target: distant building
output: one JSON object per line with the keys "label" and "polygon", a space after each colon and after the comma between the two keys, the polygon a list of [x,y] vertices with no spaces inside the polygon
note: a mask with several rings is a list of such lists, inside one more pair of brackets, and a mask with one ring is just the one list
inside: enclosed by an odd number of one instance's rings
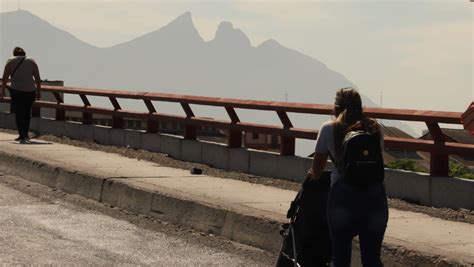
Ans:
{"label": "distant building", "polygon": [[[463,129],[453,129],[441,128],[441,130],[446,139],[447,142],[463,143],[468,144],[474,144],[474,136],[472,135],[467,131]],[[429,131],[425,131],[423,135],[420,139],[428,140],[432,140],[431,133],[430,135]]]}
{"label": "distant building", "polygon": [[244,135],[243,141],[243,145],[246,147],[260,150],[273,151],[279,151],[281,140],[280,136],[278,136],[266,134],[247,132],[245,132]]}
{"label": "distant building", "polygon": [[[242,146],[249,148],[268,151],[279,151],[281,142],[281,140],[279,136],[258,133],[244,132],[242,135]],[[228,134],[226,130],[223,130],[212,127],[203,126],[196,130],[199,139],[209,141],[220,143],[227,143],[227,138]],[[162,133],[182,135],[184,131],[184,127],[181,123],[160,121],[158,123],[158,131]],[[144,130],[147,128],[146,121],[124,118],[124,127],[129,129]],[[93,124],[107,126],[112,126],[112,121],[111,116],[96,114],[93,115]],[[82,121],[82,112],[66,111],[66,120],[80,122]]]}
{"label": "distant building", "polygon": [[[385,148],[386,158],[390,159],[393,158],[392,160],[399,159],[405,159],[422,160],[422,158],[416,151],[412,151],[397,149]],[[412,139],[415,137],[413,137],[407,133],[400,129],[396,127],[388,126],[381,124],[382,130],[384,136],[388,137],[407,138]]]}
{"label": "distant building", "polygon": [[[216,128],[203,126],[197,129],[197,134],[200,139],[217,142],[226,142],[226,133]],[[158,132],[170,134],[181,135],[184,133],[184,125],[174,122],[158,121]],[[141,130],[147,130],[147,122],[142,120],[132,119],[128,118],[124,118],[123,123],[124,128],[128,129]],[[112,126],[112,120],[111,116],[99,114],[93,114],[92,124],[106,126]],[[82,112],[68,111],[66,113],[66,120],[78,122],[82,122]]]}

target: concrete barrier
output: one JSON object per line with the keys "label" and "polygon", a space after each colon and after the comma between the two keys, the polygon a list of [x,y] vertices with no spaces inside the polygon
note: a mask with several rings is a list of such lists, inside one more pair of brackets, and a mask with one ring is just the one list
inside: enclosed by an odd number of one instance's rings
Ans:
{"label": "concrete barrier", "polygon": [[0,126],[1,128],[10,129],[16,129],[15,123],[14,120],[14,115],[9,113],[4,112],[0,112]]}
{"label": "concrete barrier", "polygon": [[308,158],[299,157],[293,156],[284,157],[278,156],[277,162],[278,162],[277,166],[277,170],[278,178],[285,179],[293,181],[300,182],[304,181],[308,170],[311,166],[312,162],[312,159]]}
{"label": "concrete barrier", "polygon": [[142,135],[146,132],[144,131],[140,131],[127,129],[126,131],[125,129],[125,143],[122,145],[135,149],[141,149],[142,139]]}
{"label": "concrete barrier", "polygon": [[[52,135],[59,136],[64,136],[65,130],[65,123],[61,121],[56,121],[53,119],[49,119],[51,120],[46,120],[47,123],[43,123],[43,120],[40,124],[40,132],[47,132]],[[46,128],[46,130],[42,129],[45,128]]]}
{"label": "concrete barrier", "polygon": [[83,130],[83,126],[87,126],[81,123],[77,122],[67,122],[69,123],[65,123],[64,131],[63,135],[68,137],[72,139],[80,139],[84,140],[87,138],[83,138],[80,134]]}
{"label": "concrete barrier", "polygon": [[[307,170],[310,166],[312,159],[303,157],[284,157],[275,153],[243,148],[233,149],[223,144],[202,141],[186,140],[179,136],[164,134],[153,134],[133,130],[113,129],[109,127],[93,125],[84,125],[72,122],[55,121],[51,119],[39,118],[33,118],[31,126],[33,131],[58,135],[65,135],[75,139],[84,140],[94,139],[97,143],[107,145],[128,146],[155,152],[165,153],[176,159],[187,161],[207,164],[222,169],[245,172],[256,175],[284,179],[299,182],[303,181]],[[427,174],[387,169],[385,181],[388,196],[405,199],[417,203],[430,206],[442,207],[474,209],[474,180],[443,177],[431,177]],[[13,114],[0,112],[0,128],[16,129]]]}
{"label": "concrete barrier", "polygon": [[132,185],[125,180],[117,179],[110,179],[104,182],[102,193],[101,201],[122,208],[144,214],[149,214],[151,207],[152,200],[153,196],[153,192],[150,191],[143,187],[137,187],[136,185]]}
{"label": "concrete barrier", "polygon": [[112,141],[111,140],[111,134],[112,132],[110,127],[103,126],[97,125],[93,125],[92,129],[93,135],[93,140],[98,143],[101,144],[106,145],[110,145]]}
{"label": "concrete barrier", "polygon": [[237,148],[233,149],[230,149],[229,156],[229,161],[228,166],[229,170],[236,171],[244,172],[245,173],[249,173],[250,171],[250,153],[248,149],[244,148]]}
{"label": "concrete barrier", "polygon": [[155,194],[151,206],[151,211],[153,215],[161,219],[177,222],[181,224],[186,225],[201,231],[216,234],[221,234],[226,217],[227,211],[222,209],[217,209],[211,206],[209,206],[193,201],[187,200],[183,198],[171,197],[166,194]]}
{"label": "concrete barrier", "polygon": [[180,150],[180,159],[185,161],[194,162],[202,162],[203,144],[202,142],[194,140],[184,140],[184,138],[181,142]]}
{"label": "concrete barrier", "polygon": [[276,221],[262,219],[233,212],[228,212],[224,226],[222,230],[222,235],[232,240],[242,243],[261,248],[266,248],[271,251],[277,251],[281,248],[282,239],[279,233],[281,223]]}
{"label": "concrete barrier", "polygon": [[431,178],[428,174],[412,172],[401,170],[385,169],[385,181],[387,196],[399,198],[407,200],[411,202],[418,203],[423,205],[432,206],[431,193]]}
{"label": "concrete barrier", "polygon": [[15,118],[13,114],[6,113],[2,113],[2,127],[9,129],[16,129]]}
{"label": "concrete barrier", "polygon": [[432,206],[439,207],[446,207],[455,209],[460,207],[472,210],[474,210],[474,181],[465,179],[446,177],[431,177],[431,190]]}
{"label": "concrete barrier", "polygon": [[38,132],[60,136],[64,135],[64,128],[65,123],[61,121],[55,121],[54,119],[42,118],[35,118],[35,122],[37,122],[33,125],[29,125],[35,127]]}
{"label": "concrete barrier", "polygon": [[160,152],[163,153],[167,154],[172,157],[176,159],[180,159],[181,157],[180,152],[181,154],[181,142],[183,139],[182,137],[166,134],[160,134]]}
{"label": "concrete barrier", "polygon": [[225,169],[229,169],[229,153],[230,149],[226,145],[217,143],[210,142],[206,142],[202,141],[202,163],[218,168]]}
{"label": "concrete barrier", "polygon": [[[33,117],[32,119],[31,117],[30,124],[30,131],[35,132],[40,132],[39,129],[41,121],[41,118],[39,118]],[[1,123],[0,125],[2,125]]]}
{"label": "concrete barrier", "polygon": [[249,150],[249,173],[262,176],[273,177],[278,175],[277,169],[278,165],[278,161],[277,160],[278,154],[270,152],[262,152],[254,150]]}
{"label": "concrete barrier", "polygon": [[141,142],[140,147],[141,149],[150,151],[155,152],[161,152],[161,142],[160,138],[161,136],[160,134],[144,133],[141,136]]}
{"label": "concrete barrier", "polygon": [[110,136],[110,145],[118,146],[122,147],[126,146],[125,141],[125,136],[126,130],[122,129],[108,129],[108,132]]}
{"label": "concrete barrier", "polygon": [[78,194],[91,199],[98,201],[100,200],[102,185],[105,178],[97,177],[78,172],[74,172],[36,161],[28,160],[24,158],[2,153],[0,153],[0,171],[3,173],[22,177],[28,180],[45,185],[52,188],[57,188],[67,193]]}
{"label": "concrete barrier", "polygon": [[67,170],[63,169],[57,169],[56,183],[55,187],[60,189],[65,192],[80,195],[93,200],[100,201],[102,192],[102,186],[106,178],[100,178],[83,173],[77,172],[71,172]]}
{"label": "concrete barrier", "polygon": [[84,125],[80,123],[76,122],[66,122],[65,125],[64,131],[64,135],[69,137],[73,139],[82,140],[93,140],[93,125]]}
{"label": "concrete barrier", "polygon": [[20,176],[21,177],[32,177],[28,179],[30,180],[51,187],[55,187],[57,183],[56,181],[57,175],[57,168],[47,165],[32,161],[19,157],[4,154],[0,152],[0,170],[2,173]]}

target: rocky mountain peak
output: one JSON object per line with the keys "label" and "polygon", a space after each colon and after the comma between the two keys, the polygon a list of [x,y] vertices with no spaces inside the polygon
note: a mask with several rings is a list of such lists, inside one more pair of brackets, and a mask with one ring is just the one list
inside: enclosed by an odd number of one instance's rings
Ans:
{"label": "rocky mountain peak", "polygon": [[242,47],[250,47],[251,45],[249,38],[239,29],[234,28],[231,22],[225,21],[220,23],[216,32],[214,42],[218,44],[235,46]]}

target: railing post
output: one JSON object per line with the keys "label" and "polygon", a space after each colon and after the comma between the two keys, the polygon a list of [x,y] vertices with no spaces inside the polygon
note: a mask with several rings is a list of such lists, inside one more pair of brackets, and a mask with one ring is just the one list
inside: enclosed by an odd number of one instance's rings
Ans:
{"label": "railing post", "polygon": [[295,138],[293,137],[282,136],[281,139],[280,155],[287,156],[294,156],[295,154]]}
{"label": "railing post", "polygon": [[117,129],[123,129],[123,119],[122,117],[114,116],[112,118],[112,128]]}
{"label": "railing post", "polygon": [[[58,107],[55,111],[55,119],[59,121],[64,121],[65,119],[65,110]],[[64,103],[63,99],[59,93],[57,92],[53,92],[53,94],[56,99],[57,105],[59,106],[63,103]]]}
{"label": "railing post", "polygon": [[[88,125],[92,124],[93,118],[93,117],[92,113],[87,112],[83,112],[82,117],[82,122],[83,124]],[[91,105],[86,95],[82,94],[80,94],[80,97],[83,102],[85,108],[92,106]]]}
{"label": "railing post", "polygon": [[158,122],[156,120],[152,119],[148,119],[147,122],[147,132],[150,133],[157,133],[158,131]]}
{"label": "railing post", "polygon": [[[295,154],[295,137],[287,136],[282,135],[281,138],[280,155],[285,156],[294,156]],[[277,111],[278,116],[282,123],[284,127],[284,129],[289,129],[293,127],[293,126],[290,119],[286,113],[287,112],[281,111]]]}
{"label": "railing post", "polygon": [[158,123],[157,121],[153,119],[152,114],[157,112],[152,102],[149,100],[143,99],[145,100],[143,100],[149,112],[149,116],[147,120],[147,132],[150,133],[156,133],[158,130]]}
{"label": "railing post", "polygon": [[474,101],[472,101],[464,113],[462,114],[461,119],[465,130],[469,132],[473,135],[474,135]]}
{"label": "railing post", "polygon": [[197,135],[196,128],[195,126],[187,125],[185,125],[184,128],[184,139],[191,140],[196,140]]}
{"label": "railing post", "polygon": [[[242,131],[229,129],[228,134],[228,147],[234,148],[238,148],[242,147]],[[234,125],[241,121],[240,120],[233,107],[227,106],[225,108],[228,114],[231,119],[231,123]]]}
{"label": "railing post", "polygon": [[82,123],[85,125],[91,125],[93,122],[93,117],[92,113],[88,113],[84,112],[83,114],[83,118],[81,119],[83,119]]}
{"label": "railing post", "polygon": [[228,147],[233,148],[238,148],[242,147],[242,131],[234,130],[229,130],[228,135]]}
{"label": "railing post", "polygon": [[[123,117],[119,116],[112,116],[112,128],[121,129],[123,129]],[[109,99],[111,102],[113,106],[115,111],[117,111],[121,110],[121,108],[116,98],[114,97],[109,97]]]}
{"label": "railing post", "polygon": [[430,176],[448,177],[449,173],[449,154],[444,152],[445,142],[445,137],[437,123],[430,122],[426,122],[426,124],[434,141],[435,148],[430,154]]}
{"label": "railing post", "polygon": [[[191,140],[196,140],[197,133],[196,128],[196,126],[187,124],[185,124],[184,127],[184,139]],[[181,103],[181,105],[187,117],[187,119],[191,119],[195,116],[191,108],[188,103]]]}

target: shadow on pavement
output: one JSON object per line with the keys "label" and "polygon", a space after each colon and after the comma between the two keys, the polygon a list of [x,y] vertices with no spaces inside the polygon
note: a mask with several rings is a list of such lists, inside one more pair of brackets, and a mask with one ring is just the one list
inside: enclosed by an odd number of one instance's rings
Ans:
{"label": "shadow on pavement", "polygon": [[[15,141],[14,141],[10,143],[21,145],[50,145],[54,144],[50,142],[38,141],[36,141],[30,140],[25,142]],[[6,141],[4,140],[0,140],[1,141]],[[9,141],[11,141],[10,139]]]}

